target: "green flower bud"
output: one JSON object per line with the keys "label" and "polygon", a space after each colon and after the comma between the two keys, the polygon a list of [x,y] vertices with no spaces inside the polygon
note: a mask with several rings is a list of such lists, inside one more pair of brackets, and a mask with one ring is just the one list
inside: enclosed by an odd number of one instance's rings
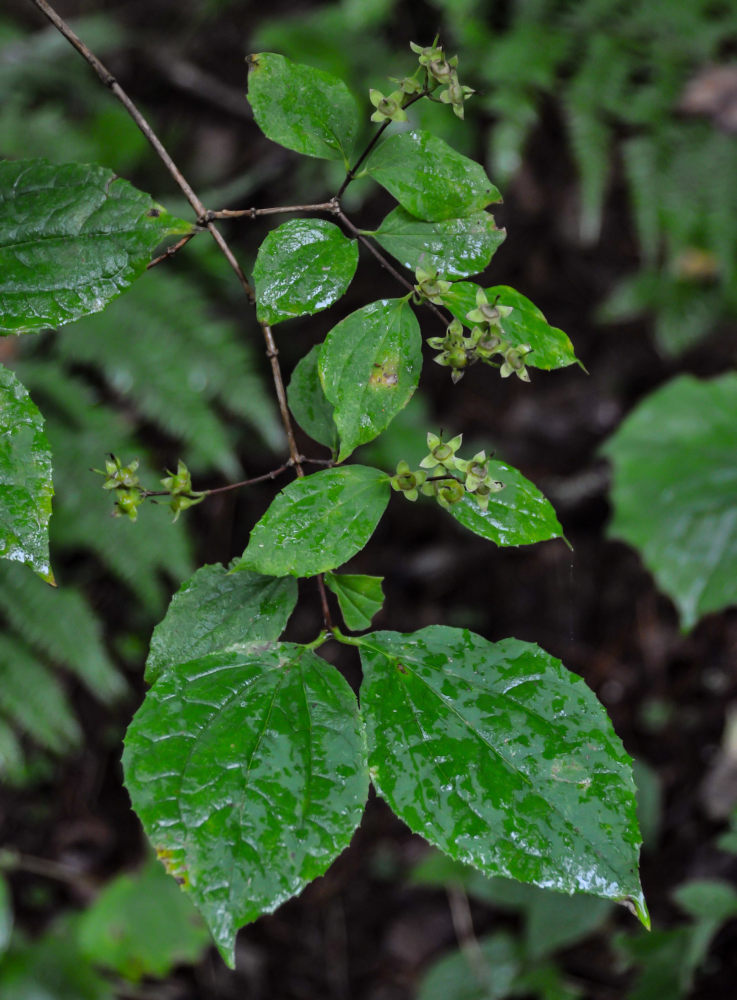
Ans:
{"label": "green flower bud", "polygon": [[193,506],[199,504],[205,498],[205,493],[203,492],[187,496],[179,493],[172,495],[169,506],[173,513],[173,521],[176,522],[181,512],[188,509]]}
{"label": "green flower bud", "polygon": [[116,502],[112,512],[114,517],[126,516],[132,521],[136,522],[138,514],[138,508],[143,502],[143,498],[139,490],[135,489],[120,489],[116,496]]}
{"label": "green flower bud", "polygon": [[177,472],[173,473],[167,470],[168,475],[160,480],[162,487],[174,495],[181,494],[192,494],[192,485],[190,472],[184,462],[181,459],[178,461]]}

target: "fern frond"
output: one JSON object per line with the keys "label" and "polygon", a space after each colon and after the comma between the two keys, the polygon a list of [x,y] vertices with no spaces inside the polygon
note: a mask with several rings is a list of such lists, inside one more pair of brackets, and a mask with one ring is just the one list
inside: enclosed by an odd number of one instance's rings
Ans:
{"label": "fern frond", "polygon": [[50,587],[22,567],[5,562],[0,564],[0,608],[5,619],[28,644],[79,679],[95,697],[107,703],[121,696],[126,690],[125,682],[108,655],[103,642],[100,624],[80,592],[72,587]]}
{"label": "fern frond", "polygon": [[186,462],[196,470],[218,469],[228,477],[237,477],[241,471],[234,448],[236,438],[230,422],[216,413],[218,405],[238,416],[263,439],[282,441],[274,407],[264,388],[263,371],[236,325],[211,316],[197,286],[180,276],[159,270],[149,273],[103,313],[93,315],[66,328],[56,343],[56,352],[67,364],[82,363],[91,365],[102,374],[113,390],[135,406],[138,413],[181,441]]}
{"label": "fern frond", "polygon": [[102,405],[93,390],[80,379],[64,374],[52,358],[16,365],[22,381],[46,416],[46,433],[51,445],[54,467],[55,497],[51,528],[52,551],[92,551],[106,568],[134,592],[153,616],[162,609],[169,595],[163,576],[179,580],[193,572],[191,545],[183,519],[173,524],[167,508],[151,506],[134,526],[124,519],[111,519],[111,498],[101,488],[101,478],[88,470],[100,465],[107,453],[111,451],[125,458],[139,457],[141,480],[155,488],[161,474],[123,416]]}
{"label": "fern frond", "polygon": [[81,741],[81,732],[63,688],[56,677],[33,653],[21,640],[0,635],[0,716],[18,728],[41,747],[55,753],[63,753]]}

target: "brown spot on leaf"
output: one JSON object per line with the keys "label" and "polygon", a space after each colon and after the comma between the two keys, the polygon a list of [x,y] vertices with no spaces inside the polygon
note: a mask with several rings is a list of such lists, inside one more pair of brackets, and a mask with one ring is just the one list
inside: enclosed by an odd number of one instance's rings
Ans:
{"label": "brown spot on leaf", "polygon": [[387,359],[380,363],[375,363],[369,380],[369,385],[378,388],[390,388],[395,387],[398,383],[398,377],[397,364],[396,360],[391,359]]}

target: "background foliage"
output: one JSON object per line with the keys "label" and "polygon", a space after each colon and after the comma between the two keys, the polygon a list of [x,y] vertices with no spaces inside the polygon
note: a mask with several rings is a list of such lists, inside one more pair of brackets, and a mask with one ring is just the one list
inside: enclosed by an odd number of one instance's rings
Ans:
{"label": "background foliage", "polygon": [[[470,129],[429,107],[416,120],[482,160],[507,201],[497,218],[511,233],[495,259],[494,279],[511,283],[542,305],[551,322],[569,332],[589,373],[535,374],[534,401],[524,385],[489,388],[471,373],[465,402],[432,376],[401,420],[401,441],[366,446],[358,461],[390,467],[412,447],[423,454],[423,412],[446,412],[484,447],[492,441],[553,495],[575,556],[553,546],[538,556],[482,550],[459,534],[449,543],[429,514],[389,522],[379,539],[389,554],[401,534],[416,550],[387,576],[395,627],[416,627],[419,614],[454,625],[475,619],[483,632],[534,639],[560,655],[599,691],[628,746],[654,765],[666,799],[644,872],[658,927],[653,937],[612,937],[618,919],[601,911],[576,924],[562,903],[544,920],[532,901],[471,887],[457,871],[440,872],[430,884],[468,893],[482,951],[499,971],[492,990],[439,889],[404,887],[416,847],[380,810],[373,812],[325,897],[319,887],[243,939],[240,987],[280,994],[376,995],[376,976],[390,982],[393,996],[449,994],[449,982],[465,984],[463,997],[527,991],[542,996],[723,996],[735,948],[734,906],[727,889],[674,888],[685,879],[734,879],[736,863],[716,842],[736,798],[724,707],[734,701],[734,611],[706,619],[688,639],[678,629],[733,601],[731,561],[715,601],[685,603],[648,552],[652,510],[668,487],[655,482],[628,530],[624,503],[629,421],[605,450],[616,462],[614,531],[641,546],[648,565],[681,608],[681,622],[630,551],[604,540],[606,470],[596,450],[632,406],[675,374],[720,375],[735,365],[736,148],[727,95],[699,105],[689,83],[712,63],[732,64],[737,28],[732,7],[691,0],[663,13],[662,4],[617,0],[432,3],[416,13],[388,0],[281,9],[272,19],[236,0],[212,0],[162,39],[159,4],[135,17],[123,7],[85,17],[78,30],[140,97],[210,203],[246,204],[273,190],[284,203],[335,189],[339,165],[302,163],[254,140],[243,95],[243,53],[267,48],[347,77],[361,97],[396,70],[398,53],[437,24],[479,94],[466,106]],[[152,474],[181,455],[206,484],[268,469],[267,448],[282,449],[257,343],[242,336],[241,304],[213,251],[195,241],[174,267],[159,268],[106,311],[52,336],[1,345],[45,416],[56,465],[52,550],[61,586],[54,593],[12,565],[3,569],[0,760],[5,787],[4,843],[69,865],[98,885],[141,857],[136,833],[117,783],[114,753],[138,692],[147,637],[170,595],[198,562],[226,561],[245,546],[241,524],[254,522],[269,500],[259,491],[194,512],[187,526],[151,509],[136,527],[107,519],[109,506],[96,478],[79,473],[111,452],[139,457]],[[99,162],[155,193],[173,212],[184,212],[135,128],[61,39],[13,1],[0,21],[0,154]],[[19,925],[0,968],[3,996],[109,996],[118,988],[94,970],[89,956],[125,981],[167,973],[166,962],[109,954],[94,935],[88,890],[73,882],[64,890],[21,867],[9,875],[14,903],[0,907],[0,926]],[[686,466],[703,496],[703,446],[689,452],[678,433],[662,435],[683,403],[654,410],[677,381],[642,405],[654,438],[637,443],[679,482]],[[183,996],[230,995],[237,987],[224,971],[199,971],[175,982]],[[271,957],[281,934],[298,934],[325,973]],[[280,345],[288,366],[304,354],[311,330],[299,319]],[[734,559],[707,522],[702,537],[690,527],[675,537]],[[450,979],[431,963],[458,935],[464,945]],[[239,236],[249,270],[265,230]],[[541,926],[561,928],[570,920],[579,935],[545,941]],[[384,572],[386,555],[362,556],[357,572]],[[708,491],[730,509],[731,483],[722,476]],[[424,943],[406,941],[422,905]],[[349,196],[358,212],[368,190],[357,183]],[[704,573],[688,559],[690,594]],[[172,961],[196,957],[197,935]],[[693,979],[715,936],[710,963]],[[399,915],[386,926],[387,899]]]}

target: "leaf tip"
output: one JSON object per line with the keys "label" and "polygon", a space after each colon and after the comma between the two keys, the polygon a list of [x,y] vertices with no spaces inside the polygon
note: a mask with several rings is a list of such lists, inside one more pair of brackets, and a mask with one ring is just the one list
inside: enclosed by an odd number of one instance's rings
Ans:
{"label": "leaf tip", "polygon": [[633,915],[637,917],[646,930],[651,931],[651,919],[644,896],[641,890],[636,895],[625,897],[618,901],[627,908]]}

